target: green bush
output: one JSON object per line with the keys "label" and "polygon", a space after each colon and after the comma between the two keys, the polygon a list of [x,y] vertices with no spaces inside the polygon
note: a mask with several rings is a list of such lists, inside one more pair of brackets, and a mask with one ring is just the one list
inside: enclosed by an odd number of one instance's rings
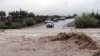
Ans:
{"label": "green bush", "polygon": [[0,22],[0,29],[4,29],[8,27],[7,26],[4,22]]}
{"label": "green bush", "polygon": [[32,18],[26,18],[24,21],[25,24],[26,22],[26,26],[31,26],[36,24],[36,21]]}
{"label": "green bush", "polygon": [[78,28],[93,28],[97,27],[98,23],[98,20],[93,17],[92,17],[88,14],[84,14],[81,16],[76,18],[75,21],[75,26]]}
{"label": "green bush", "polygon": [[23,27],[24,27],[28,26],[26,25],[26,21],[24,19],[22,23]]}
{"label": "green bush", "polygon": [[36,23],[40,23],[44,21],[44,19],[38,17],[36,18],[35,19]]}
{"label": "green bush", "polygon": [[12,22],[12,25],[11,23],[10,28],[16,29],[17,28],[22,28],[23,26],[23,24],[19,22]]}

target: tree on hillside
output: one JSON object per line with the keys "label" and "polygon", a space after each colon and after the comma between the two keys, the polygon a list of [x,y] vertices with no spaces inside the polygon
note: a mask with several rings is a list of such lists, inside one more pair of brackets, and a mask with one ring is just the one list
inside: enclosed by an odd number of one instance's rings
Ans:
{"label": "tree on hillside", "polygon": [[100,20],[100,14],[98,12],[95,14],[95,18],[99,20]]}
{"label": "tree on hillside", "polygon": [[22,18],[26,18],[28,15],[27,11],[21,10],[19,13],[21,17]]}
{"label": "tree on hillside", "polygon": [[9,16],[11,16],[15,18],[17,18],[19,16],[19,12],[17,11],[12,11],[14,12],[9,12]]}
{"label": "tree on hillside", "polygon": [[35,14],[31,12],[29,14],[28,12],[28,17],[32,17],[31,18],[35,17]]}
{"label": "tree on hillside", "polygon": [[0,11],[0,19],[1,19],[6,16],[6,15],[5,11]]}
{"label": "tree on hillside", "polygon": [[77,13],[73,14],[73,17],[79,16],[76,14]]}
{"label": "tree on hillside", "polygon": [[91,16],[95,17],[95,13],[93,12],[92,11]]}

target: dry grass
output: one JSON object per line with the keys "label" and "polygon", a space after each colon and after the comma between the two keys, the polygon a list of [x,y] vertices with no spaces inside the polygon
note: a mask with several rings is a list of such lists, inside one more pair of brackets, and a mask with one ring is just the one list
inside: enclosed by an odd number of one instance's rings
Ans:
{"label": "dry grass", "polygon": [[59,33],[58,35],[54,36],[49,36],[41,38],[40,40],[46,42],[59,41],[64,41],[62,40],[71,41],[69,42],[74,41],[73,43],[77,44],[78,45],[80,49],[88,49],[93,50],[97,49],[97,45],[95,41],[93,41],[93,39],[89,36],[84,33],[80,32],[78,33],[77,31],[76,33],[72,32],[73,33]]}

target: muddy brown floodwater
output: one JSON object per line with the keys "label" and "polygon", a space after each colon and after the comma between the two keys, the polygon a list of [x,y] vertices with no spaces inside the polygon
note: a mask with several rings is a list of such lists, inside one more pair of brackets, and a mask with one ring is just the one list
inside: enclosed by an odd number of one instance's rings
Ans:
{"label": "muddy brown floodwater", "polygon": [[92,28],[88,29],[79,29],[67,27],[63,28],[49,28],[51,29],[45,28],[45,25],[38,25],[40,26],[33,28],[35,27],[31,27],[20,29],[12,29],[0,30],[0,56],[92,56],[92,55],[94,51],[95,50],[90,50],[84,49],[86,50],[81,50],[74,46],[78,46],[74,44],[73,45],[70,41],[71,44],[66,43],[66,41],[61,41],[47,42],[43,42],[39,41],[40,38],[50,35],[56,35],[61,32],[67,32],[65,33],[74,32],[83,32],[90,36],[96,43],[97,41],[98,46],[100,46],[100,29],[95,29],[97,28],[93,29],[94,28],[90,29]]}

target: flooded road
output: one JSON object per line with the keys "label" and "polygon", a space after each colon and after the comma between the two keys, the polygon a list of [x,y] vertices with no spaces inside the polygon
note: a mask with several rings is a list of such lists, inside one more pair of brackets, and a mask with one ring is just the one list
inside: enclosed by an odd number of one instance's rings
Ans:
{"label": "flooded road", "polygon": [[[68,19],[64,20],[59,20],[58,22],[54,22],[54,28],[58,29],[62,28],[67,27],[67,24],[69,24],[75,20],[76,19]],[[44,25],[38,27],[35,29],[45,29],[46,27],[45,23]],[[30,27],[29,29],[31,29]]]}
{"label": "flooded road", "polygon": [[65,20],[61,20],[57,22],[54,22],[54,26],[56,27],[53,28],[62,28],[66,26],[67,27],[66,25],[69,24],[69,23],[74,21],[76,19],[67,19]]}

